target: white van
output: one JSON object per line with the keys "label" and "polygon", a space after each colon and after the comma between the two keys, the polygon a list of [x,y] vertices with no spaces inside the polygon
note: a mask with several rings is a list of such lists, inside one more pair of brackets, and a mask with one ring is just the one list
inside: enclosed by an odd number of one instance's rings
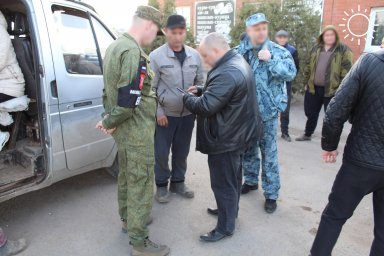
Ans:
{"label": "white van", "polygon": [[0,153],[0,202],[30,191],[40,189],[60,180],[92,170],[106,167],[115,177],[118,172],[116,157],[116,146],[112,138],[95,129],[95,125],[100,119],[103,111],[102,100],[103,81],[102,74],[102,61],[107,47],[115,40],[115,36],[105,25],[92,7],[78,1],[62,0],[1,0],[0,9],[6,18],[10,35],[14,46],[18,61],[26,81],[26,93],[31,100],[28,111],[13,113],[15,123],[7,129],[11,133],[10,141]]}

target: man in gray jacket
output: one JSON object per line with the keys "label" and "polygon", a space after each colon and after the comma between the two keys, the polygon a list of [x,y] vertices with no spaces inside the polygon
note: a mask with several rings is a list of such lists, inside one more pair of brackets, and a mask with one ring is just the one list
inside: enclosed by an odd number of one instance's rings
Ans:
{"label": "man in gray jacket", "polygon": [[[161,203],[166,203],[170,201],[170,192],[178,194],[186,198],[194,198],[194,192],[188,189],[184,182],[187,165],[187,158],[190,148],[190,143],[195,120],[195,116],[184,107],[179,89],[187,89],[191,86],[196,85],[203,85],[204,81],[204,73],[201,60],[197,51],[189,47],[184,44],[186,36],[186,22],[183,16],[177,15],[172,15],[168,17],[165,32],[167,43],[157,49],[150,54],[150,62],[155,75],[153,82],[153,86],[157,93],[158,98],[157,123],[155,141],[155,174],[157,189],[155,199]],[[168,166],[168,161],[170,150],[172,153],[172,169]],[[169,179],[171,183],[168,191]]]}

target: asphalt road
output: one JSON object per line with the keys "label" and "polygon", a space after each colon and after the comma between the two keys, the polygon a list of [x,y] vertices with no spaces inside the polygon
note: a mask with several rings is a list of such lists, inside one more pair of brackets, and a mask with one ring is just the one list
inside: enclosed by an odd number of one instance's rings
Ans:
{"label": "asphalt road", "polygon": [[[277,212],[272,215],[266,214],[263,209],[264,198],[260,190],[241,197],[241,207],[235,235],[231,238],[214,244],[205,244],[198,240],[199,235],[211,230],[215,225],[216,219],[206,214],[206,208],[215,206],[214,200],[210,187],[206,156],[194,151],[194,142],[188,162],[189,166],[187,181],[190,187],[195,190],[196,197],[191,200],[182,199],[174,195],[171,202],[166,205],[154,204],[153,214],[154,222],[150,227],[152,240],[167,244],[171,247],[171,256],[230,256],[234,255],[251,256],[307,256],[317,228],[321,213],[327,201],[327,197],[340,164],[340,159],[333,165],[322,163],[320,156],[320,145],[319,126],[314,140],[310,142],[296,142],[288,143],[279,139],[279,157],[281,165],[282,188]],[[20,256],[122,256],[129,255],[128,236],[120,232],[120,221],[117,213],[116,182],[103,170],[98,170],[60,182],[48,188],[19,197],[0,204],[0,224],[11,238],[25,237],[29,242],[29,248]],[[334,252],[334,256],[359,256],[368,255],[373,235],[371,196],[367,196],[360,205],[351,219],[345,226]],[[292,108],[292,126],[291,133],[293,137],[300,135],[305,120],[302,108],[302,101],[297,101]],[[345,126],[346,134],[350,126]],[[346,142],[344,133],[342,143]]]}

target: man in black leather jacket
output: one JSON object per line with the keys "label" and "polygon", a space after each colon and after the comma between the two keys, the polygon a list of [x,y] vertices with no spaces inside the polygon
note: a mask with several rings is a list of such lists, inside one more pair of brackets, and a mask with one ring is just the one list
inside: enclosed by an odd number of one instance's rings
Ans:
{"label": "man in black leather jacket", "polygon": [[249,144],[257,139],[260,133],[261,124],[256,95],[256,87],[253,72],[241,55],[231,49],[222,34],[216,33],[211,33],[204,38],[200,45],[200,52],[205,62],[213,68],[209,71],[205,88],[190,87],[189,91],[197,95],[184,94],[184,104],[191,112],[197,114],[197,143],[196,149],[203,153],[208,155],[208,162],[210,170],[211,186],[214,193],[218,208],[218,223],[214,230],[200,237],[202,241],[215,242],[234,233],[235,225],[235,220],[238,214],[239,204],[239,198],[242,180],[242,155]]}
{"label": "man in black leather jacket", "polygon": [[330,103],[323,123],[322,138],[323,158],[325,162],[336,162],[337,149],[344,123],[349,119],[353,125],[344,150],[343,163],[334,183],[328,204],[323,212],[318,232],[311,250],[311,256],[330,256],[343,226],[346,221],[352,216],[354,211],[365,195],[373,193],[374,220],[375,224],[374,233],[375,237],[371,249],[370,256],[384,256],[384,120],[384,49],[380,51],[364,55],[353,67],[343,81],[335,96]]}

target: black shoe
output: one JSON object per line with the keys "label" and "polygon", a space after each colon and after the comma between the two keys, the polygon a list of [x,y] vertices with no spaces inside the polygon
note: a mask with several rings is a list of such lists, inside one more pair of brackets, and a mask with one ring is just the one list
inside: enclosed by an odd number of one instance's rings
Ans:
{"label": "black shoe", "polygon": [[296,138],[296,141],[311,141],[311,136],[308,136],[304,134],[305,135],[299,136],[301,137]]}
{"label": "black shoe", "polygon": [[229,235],[223,234],[215,230],[212,230],[212,231],[206,234],[200,236],[200,238],[202,241],[209,242],[216,242],[232,235]]}
{"label": "black shoe", "polygon": [[281,138],[288,142],[291,142],[292,140],[289,134],[287,133],[283,133],[281,137],[283,137]]}
{"label": "black shoe", "polygon": [[254,185],[249,185],[245,183],[242,186],[241,190],[241,194],[246,194],[253,190],[257,190],[258,188],[258,184]]}
{"label": "black shoe", "polygon": [[265,211],[270,214],[275,212],[277,207],[277,205],[276,200],[268,199],[266,199],[265,206]]}
{"label": "black shoe", "polygon": [[208,215],[209,214],[214,216],[218,216],[218,209],[207,208]]}

